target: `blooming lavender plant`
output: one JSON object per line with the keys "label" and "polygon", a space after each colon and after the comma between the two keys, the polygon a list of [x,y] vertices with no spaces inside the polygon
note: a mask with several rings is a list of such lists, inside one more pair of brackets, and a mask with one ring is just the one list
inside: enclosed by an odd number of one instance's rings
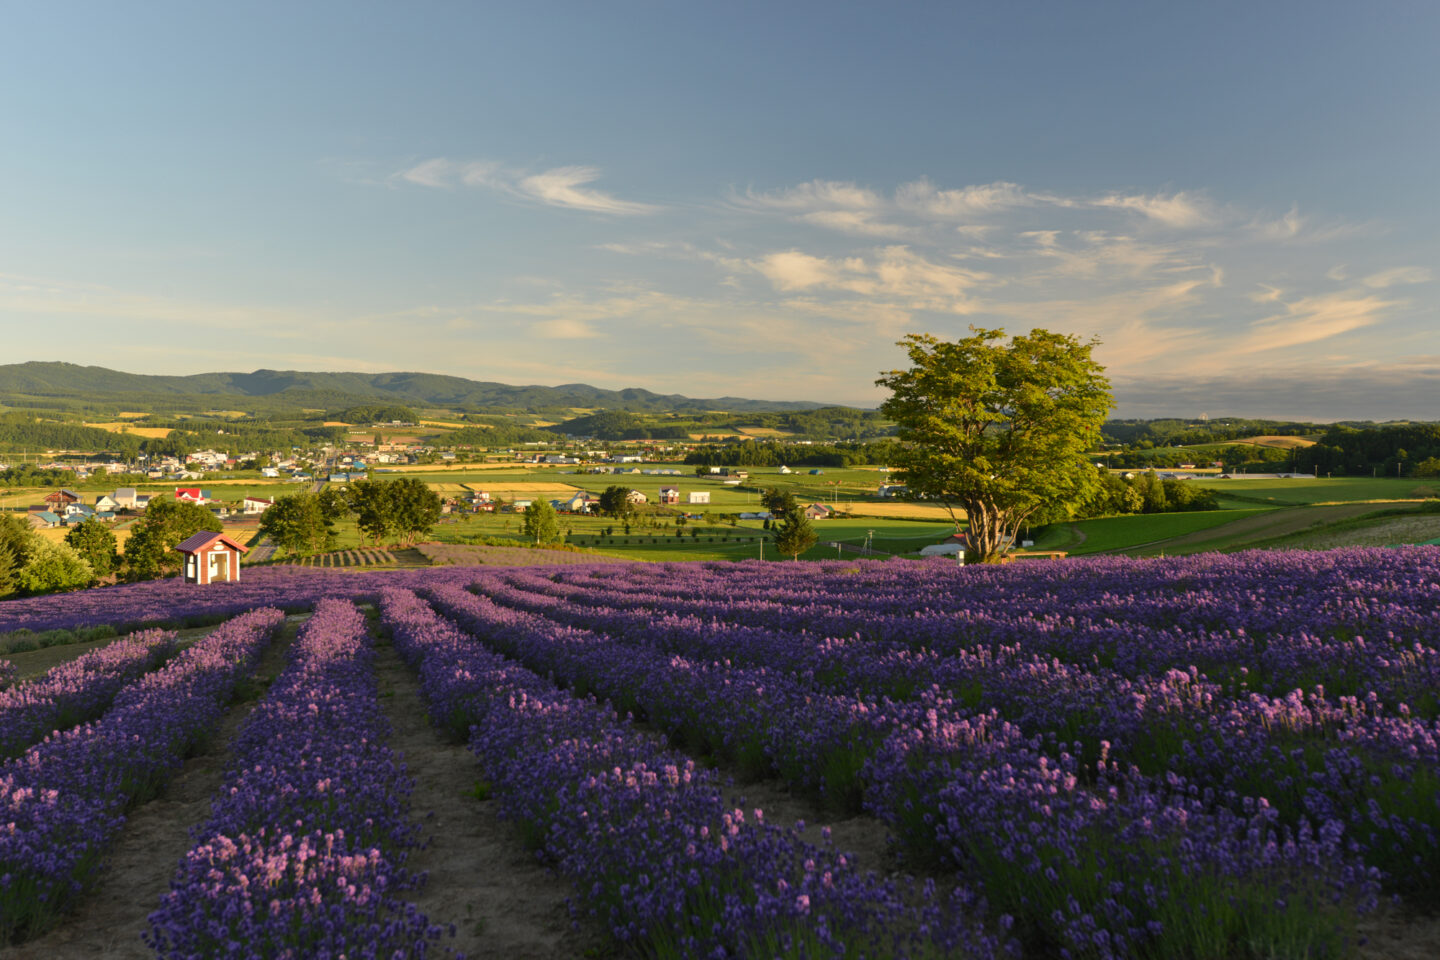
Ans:
{"label": "blooming lavender plant", "polygon": [[217,725],[236,682],[251,670],[259,654],[284,619],[278,610],[261,608],[228,622],[172,659],[164,669],[146,675],[120,692],[109,711],[96,721],[48,736],[21,756],[0,766],[0,897],[0,943],[37,934],[72,905],[101,868],[105,852],[123,826],[125,809],[153,795],[180,764],[187,752]]}
{"label": "blooming lavender plant", "polygon": [[175,651],[174,632],[154,630],[135,634],[51,668],[42,676],[21,685],[0,692],[0,759],[12,759],[51,731],[63,729],[93,718],[102,713],[122,688],[134,679],[164,663]]}
{"label": "blooming lavender plant", "polygon": [[404,867],[407,853],[419,843],[417,830],[408,817],[412,783],[397,757],[384,744],[391,730],[379,707],[371,645],[361,613],[346,600],[321,600],[295,642],[291,662],[247,720],[234,743],[235,760],[213,802],[212,815],[184,860],[160,908],[151,915],[148,941],[162,958],[234,955],[278,957],[422,957],[443,932],[401,896],[424,880]]}
{"label": "blooming lavender plant", "polygon": [[564,693],[545,680],[488,651],[437,617],[410,593],[386,591],[382,615],[405,659],[418,666],[434,718],[450,723],[459,715],[473,719],[471,745],[503,811],[521,826],[523,835],[573,879],[586,907],[620,941],[658,957],[993,956],[998,942],[977,928],[971,903],[962,892],[946,899],[931,886],[902,885],[857,872],[845,854],[804,842],[796,832],[764,824],[762,812],[727,809],[715,775],[621,720],[608,705]]}

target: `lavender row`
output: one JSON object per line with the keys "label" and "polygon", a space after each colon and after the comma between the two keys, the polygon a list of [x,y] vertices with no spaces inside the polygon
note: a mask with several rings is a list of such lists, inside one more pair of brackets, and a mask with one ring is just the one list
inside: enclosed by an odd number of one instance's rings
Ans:
{"label": "lavender row", "polygon": [[[1342,943],[1353,929],[1357,913],[1373,902],[1376,875],[1347,850],[1339,822],[1289,827],[1263,802],[1215,796],[1178,777],[1150,778],[1102,758],[1091,770],[1057,744],[1028,736],[995,716],[972,717],[935,693],[910,702],[824,696],[799,687],[781,673],[684,661],[504,608],[451,586],[432,592],[437,607],[464,627],[533,668],[634,710],[692,746],[708,748],[756,772],[767,766],[791,782],[837,796],[863,795],[866,806],[890,825],[912,863],[955,870],[984,889],[998,908],[1024,918],[1026,929],[1051,948],[1124,956],[1153,952],[1188,955],[1207,930],[1219,931],[1227,951],[1290,949],[1302,938],[1319,935]],[[1216,914],[1204,928],[1192,923],[1197,903]]]}
{"label": "lavender row", "polygon": [[506,816],[515,820],[530,844],[544,851],[574,883],[587,908],[620,942],[656,957],[993,956],[998,944],[975,926],[964,891],[943,898],[934,887],[888,882],[857,872],[847,856],[803,841],[796,831],[765,825],[762,812],[727,808],[716,775],[621,720],[607,704],[566,694],[538,676],[489,651],[436,616],[410,592],[385,591],[382,616],[404,658],[418,668],[433,720],[453,731],[467,727],[483,773]]}
{"label": "lavender row", "polygon": [[321,600],[292,647],[291,662],[247,720],[234,742],[234,761],[212,804],[212,815],[181,864],[171,890],[151,919],[149,942],[161,958],[225,956],[242,947],[247,955],[279,957],[422,957],[442,932],[401,897],[425,879],[405,869],[406,856],[420,841],[408,814],[412,783],[397,756],[384,745],[391,729],[381,710],[374,674],[374,655],[362,614],[347,601]]}
{"label": "lavender row", "polygon": [[[794,702],[802,691],[765,676],[775,668],[828,696],[846,690],[909,699],[920,693],[943,691],[958,717],[995,711],[1030,736],[1043,736],[1093,763],[1101,752],[1156,778],[1174,773],[1223,797],[1266,796],[1282,821],[1298,828],[1302,820],[1343,822],[1369,862],[1386,874],[1388,888],[1425,907],[1440,901],[1440,720],[1418,717],[1403,703],[1389,705],[1373,690],[1363,697],[1329,695],[1323,686],[1271,697],[1248,689],[1248,668],[1240,667],[1238,682],[1221,686],[1193,667],[1131,677],[1111,668],[1062,663],[1016,646],[940,655],[856,639],[821,639],[700,617],[645,619],[645,611],[577,604],[607,590],[572,591],[524,570],[484,576],[474,585],[492,598],[570,625],[601,629],[613,639],[704,663],[716,660],[764,669],[749,682],[766,687],[766,702],[755,707],[757,714],[774,716],[781,702]],[[764,748],[776,768],[808,785],[855,797],[860,789],[806,779],[779,747]],[[1382,666],[1396,668],[1402,680],[1426,686],[1405,654],[1378,654]],[[1316,646],[1310,669],[1320,670],[1335,653],[1335,643]],[[833,716],[867,708],[817,699]],[[851,735],[836,733],[833,750],[844,755]],[[691,716],[685,726],[706,730],[705,721]],[[1136,634],[1129,646],[1148,646],[1148,637]],[[855,770],[831,761],[826,769]]]}
{"label": "lavender row", "polygon": [[[667,583],[646,589],[634,585],[655,579],[618,571],[568,572],[549,576],[543,590],[572,604],[627,608],[657,618],[699,616],[707,621],[830,640],[858,639],[933,656],[995,654],[1021,649],[1029,656],[1111,668],[1128,677],[1194,667],[1223,683],[1277,697],[1322,683],[1334,693],[1362,697],[1373,691],[1390,703],[1405,703],[1418,715],[1440,716],[1440,623],[1427,614],[1440,600],[1440,550],[1419,548],[1405,551],[1360,551],[1147,561],[1115,559],[1036,565],[1024,571],[938,568],[917,564],[874,564],[884,575],[810,571],[808,602],[783,589],[783,573],[776,591],[746,590],[747,579],[699,567],[665,569]],[[899,613],[882,600],[898,583],[914,586],[919,594]],[[952,596],[944,607],[932,607],[922,588],[947,586]],[[534,589],[539,577],[517,572],[510,579]],[[881,586],[881,601],[869,592]]]}
{"label": "lavender row", "polygon": [[164,669],[148,674],[121,690],[110,710],[97,721],[52,735],[0,768],[0,872],[0,943],[34,935],[71,907],[102,866],[104,854],[124,824],[124,810],[151,797],[168,780],[185,756],[215,728],[238,680],[248,673],[284,618],[278,610],[259,609],[229,621],[176,656]]}
{"label": "lavender row", "polygon": [[126,684],[163,664],[175,651],[175,633],[166,631],[152,630],[131,635],[52,668],[41,677],[0,692],[0,760],[13,758],[52,731],[67,728],[100,716]]}
{"label": "lavender row", "polygon": [[5,691],[10,687],[18,680],[19,672],[18,668],[11,662],[7,660],[0,660],[0,691]]}

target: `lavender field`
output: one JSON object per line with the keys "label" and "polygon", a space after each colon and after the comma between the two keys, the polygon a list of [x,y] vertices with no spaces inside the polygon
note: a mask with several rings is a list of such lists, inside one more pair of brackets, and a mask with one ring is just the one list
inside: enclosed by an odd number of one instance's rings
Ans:
{"label": "lavender field", "polygon": [[[192,842],[182,862],[163,865],[170,890],[145,907],[138,956],[373,956],[488,955],[482,930],[452,939],[467,917],[424,912],[427,879],[411,860],[437,842],[384,712],[375,662],[386,650],[418,692],[435,744],[467,744],[475,788],[469,802],[506,820],[514,846],[543,862],[572,889],[574,917],[618,957],[1378,957],[1365,940],[1378,921],[1418,931],[1440,905],[1440,549],[1411,549],[1071,561],[984,568],[910,562],[463,567],[348,574],[273,569],[207,588],[160,581],[0,604],[0,632],[110,625],[139,632],[0,694],[7,757],[0,769],[0,938],[36,943],[76,920],[133,813],[164,793],[168,776],[233,711],[244,710],[206,816],[176,828]],[[831,837],[827,822],[859,824],[886,838],[881,853],[858,857]],[[808,825],[739,802],[747,791],[785,797]],[[197,623],[220,625],[182,650],[166,630]],[[267,647],[285,666],[256,686],[257,662]],[[283,612],[305,617],[298,630],[282,631]]]}

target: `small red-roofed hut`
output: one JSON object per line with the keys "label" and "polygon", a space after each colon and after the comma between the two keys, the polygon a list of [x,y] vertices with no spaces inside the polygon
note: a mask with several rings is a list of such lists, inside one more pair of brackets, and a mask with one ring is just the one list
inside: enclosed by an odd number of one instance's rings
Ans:
{"label": "small red-roofed hut", "polygon": [[175,549],[185,555],[184,578],[187,583],[207,584],[224,581],[238,581],[240,574],[240,558],[248,549],[225,534],[206,531],[201,531],[179,544]]}

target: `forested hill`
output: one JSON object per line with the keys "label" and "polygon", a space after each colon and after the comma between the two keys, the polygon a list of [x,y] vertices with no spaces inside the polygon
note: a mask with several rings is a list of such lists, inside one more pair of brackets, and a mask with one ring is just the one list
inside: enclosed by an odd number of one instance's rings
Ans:
{"label": "forested hill", "polygon": [[582,384],[517,386],[428,373],[400,372],[378,374],[259,370],[249,373],[220,372],[182,376],[137,375],[98,367],[55,362],[31,362],[0,366],[0,402],[22,399],[72,399],[128,396],[175,400],[192,397],[219,406],[224,397],[269,398],[318,407],[332,407],[349,403],[378,402],[479,409],[548,409],[574,407],[654,412],[727,411],[803,411],[823,407],[821,403],[801,401],[765,401],[731,397],[695,399],[677,395],[663,395],[639,388],[608,390]]}

